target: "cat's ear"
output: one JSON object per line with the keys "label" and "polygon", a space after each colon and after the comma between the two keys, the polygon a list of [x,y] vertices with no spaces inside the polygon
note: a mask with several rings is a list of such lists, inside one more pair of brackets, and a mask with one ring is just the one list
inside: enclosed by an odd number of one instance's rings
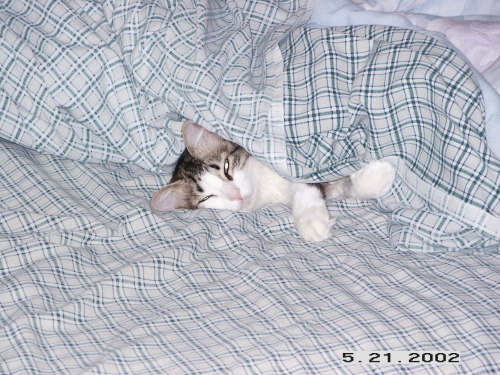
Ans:
{"label": "cat's ear", "polygon": [[183,181],[177,181],[164,187],[155,193],[152,197],[150,203],[152,208],[158,211],[168,211],[177,209],[188,208],[188,198],[189,194],[187,186]]}
{"label": "cat's ear", "polygon": [[218,149],[224,140],[216,134],[206,130],[200,126],[191,121],[187,121],[183,124],[182,131],[184,142],[190,154],[199,159],[203,159],[216,149]]}

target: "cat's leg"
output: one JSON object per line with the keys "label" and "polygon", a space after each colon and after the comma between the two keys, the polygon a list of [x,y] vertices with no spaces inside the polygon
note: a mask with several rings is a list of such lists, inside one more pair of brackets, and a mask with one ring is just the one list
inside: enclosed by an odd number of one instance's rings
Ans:
{"label": "cat's leg", "polygon": [[302,238],[307,241],[317,242],[322,241],[330,237],[330,231],[331,223],[325,200],[319,187],[313,185],[301,183],[293,183],[291,188],[292,190],[292,211],[297,229]]}
{"label": "cat's leg", "polygon": [[345,177],[327,184],[326,191],[327,198],[343,199],[347,198],[364,199],[373,199],[378,198],[386,194],[390,189],[395,177],[395,168],[388,161],[372,161],[361,169],[350,176]]}

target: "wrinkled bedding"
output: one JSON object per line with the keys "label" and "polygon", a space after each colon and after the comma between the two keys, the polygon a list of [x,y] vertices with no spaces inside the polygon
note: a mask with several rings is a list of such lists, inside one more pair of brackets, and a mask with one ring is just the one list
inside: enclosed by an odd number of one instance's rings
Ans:
{"label": "wrinkled bedding", "polygon": [[[473,68],[474,60],[439,38],[391,23],[330,25],[320,24],[318,6],[306,1],[169,1],[142,3],[119,0],[99,2],[12,1],[0,3],[0,338],[0,374],[469,374],[498,372],[499,338],[500,163],[487,141],[492,95],[485,99],[486,72],[496,64]],[[152,193],[168,181],[174,162],[183,149],[180,128],[187,118],[239,144],[288,178],[310,181],[331,180],[351,173],[369,160],[384,158],[397,167],[397,178],[389,194],[376,201],[328,201],[334,222],[331,239],[319,244],[304,243],[296,233],[288,207],[279,205],[248,213],[209,210],[151,213],[148,201]],[[461,352],[461,363],[370,365],[342,363],[342,352],[359,350],[437,350]],[[407,17],[410,1],[352,1],[373,15]],[[434,25],[457,25],[457,17],[471,16],[465,2],[459,15],[436,13],[418,18]],[[492,31],[484,24],[484,34],[496,39],[494,21]],[[412,10],[424,9],[424,1],[414,0]],[[321,27],[302,26],[309,21]]]}
{"label": "wrinkled bedding", "polygon": [[369,24],[397,26],[415,30],[438,39],[443,43],[451,47],[465,59],[476,72],[476,78],[481,88],[485,104],[485,122],[487,141],[492,151],[500,158],[500,97],[500,3],[495,0],[485,0],[479,1],[465,0],[333,0],[317,0],[313,14],[308,24],[317,27],[326,27]]}
{"label": "wrinkled bedding", "polygon": [[478,70],[496,89],[500,94],[500,52],[498,47],[500,43],[500,2],[493,0],[474,1],[466,0],[375,0],[318,0],[314,13],[310,22],[323,26],[337,26],[361,24],[381,24],[405,27],[429,32],[436,37],[441,36],[465,56],[470,64]]}

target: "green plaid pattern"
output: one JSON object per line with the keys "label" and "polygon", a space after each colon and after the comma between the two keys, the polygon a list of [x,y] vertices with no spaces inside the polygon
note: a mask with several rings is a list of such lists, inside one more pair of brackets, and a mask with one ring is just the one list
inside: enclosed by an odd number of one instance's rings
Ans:
{"label": "green plaid pattern", "polygon": [[379,201],[379,209],[392,211],[389,228],[395,248],[418,251],[446,251],[455,250],[496,251],[500,249],[500,162],[493,157],[486,145],[481,92],[468,67],[453,51],[434,39],[409,30],[378,26],[357,26],[325,29],[297,29],[281,43],[285,65],[284,102],[288,166],[292,174],[315,180],[330,180],[353,172],[364,162],[374,159],[389,158],[397,167],[399,177],[390,195]]}
{"label": "green plaid pattern", "polygon": [[283,0],[276,4],[264,0],[236,3],[188,0],[148,2],[121,1],[106,3],[93,2],[27,1],[11,0],[0,3],[1,22],[0,27],[0,137],[43,152],[82,161],[98,162],[102,161],[134,163],[148,170],[159,171],[163,165],[174,163],[183,148],[179,135],[182,118],[196,121],[228,138],[234,139],[258,155],[265,155],[273,163],[284,165],[284,148],[275,140],[284,138],[282,102],[282,62],[277,43],[294,27],[307,21],[312,9],[302,0]]}
{"label": "green plaid pattern", "polygon": [[[2,141],[0,179],[0,374],[18,375],[33,374],[298,374],[494,374],[498,372],[499,298],[495,291],[500,263],[499,254],[481,255],[455,253],[427,254],[391,251],[391,236],[387,229],[389,214],[379,213],[374,202],[329,202],[329,208],[337,221],[330,240],[318,245],[302,242],[295,230],[287,207],[279,206],[248,213],[208,210],[171,212],[158,216],[150,212],[146,198],[166,181],[134,165],[82,163],[40,153]],[[460,350],[461,364],[442,363],[382,366],[348,365],[341,362],[341,352],[356,350]]]}
{"label": "green plaid pattern", "polygon": [[[434,40],[409,31],[379,27],[354,27],[319,30],[294,28],[307,19],[311,6],[299,1],[188,1],[116,2],[2,1],[0,9],[0,374],[384,374],[494,374],[499,372],[498,281],[500,234],[499,203],[499,165],[485,146],[481,95],[466,65],[451,51]],[[399,174],[391,192],[381,200],[328,202],[334,221],[331,239],[320,244],[303,243],[294,228],[290,211],[281,205],[248,213],[205,210],[152,214],[148,201],[152,193],[167,182],[172,164],[182,149],[179,133],[183,118],[190,118],[239,143],[283,173],[312,180],[331,178],[353,171],[368,159],[385,157],[396,165]],[[345,365],[340,352],[358,350],[460,350],[461,364],[440,363],[385,366]]]}
{"label": "green plaid pattern", "polygon": [[500,246],[500,164],[491,155],[485,144],[482,96],[469,68],[452,50],[433,39],[412,31],[383,27],[354,27],[321,29],[293,28],[306,20],[311,10],[298,0],[273,3],[258,0],[237,7],[232,3],[193,2],[82,4],[26,2],[13,1],[2,4],[3,23],[0,32],[0,137],[44,153],[81,161],[131,163],[159,173],[165,165],[173,164],[183,148],[179,133],[183,118],[191,119],[245,147],[249,152],[287,176],[312,180],[332,179],[352,172],[369,159],[392,158],[400,177],[395,189],[380,203],[379,209],[393,211],[390,228],[395,248],[418,251],[498,250]]}

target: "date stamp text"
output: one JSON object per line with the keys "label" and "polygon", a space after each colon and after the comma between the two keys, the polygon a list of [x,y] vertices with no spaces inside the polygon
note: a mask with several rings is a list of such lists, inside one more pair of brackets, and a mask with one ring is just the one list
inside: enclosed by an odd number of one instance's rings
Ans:
{"label": "date stamp text", "polygon": [[460,363],[460,353],[452,351],[342,351],[341,353],[342,362],[346,363],[355,364],[411,364],[418,363],[422,364],[427,363]]}

